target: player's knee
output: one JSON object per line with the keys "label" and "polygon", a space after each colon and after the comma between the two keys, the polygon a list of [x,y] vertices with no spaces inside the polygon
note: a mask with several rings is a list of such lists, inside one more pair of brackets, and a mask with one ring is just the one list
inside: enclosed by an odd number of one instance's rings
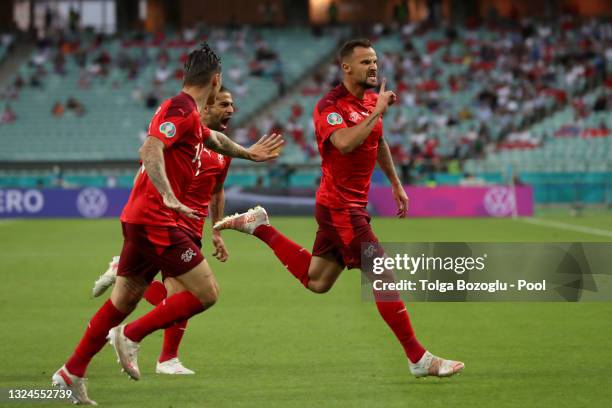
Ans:
{"label": "player's knee", "polygon": [[131,313],[135,309],[138,304],[141,297],[131,293],[125,293],[120,296],[116,296],[111,298],[114,306],[119,310],[124,313]]}
{"label": "player's knee", "polygon": [[205,310],[213,306],[217,301],[219,297],[219,289],[217,285],[211,288],[196,295],[202,304]]}
{"label": "player's knee", "polygon": [[308,287],[311,291],[318,294],[322,294],[326,293],[330,291],[333,285],[332,283],[324,281],[310,281]]}

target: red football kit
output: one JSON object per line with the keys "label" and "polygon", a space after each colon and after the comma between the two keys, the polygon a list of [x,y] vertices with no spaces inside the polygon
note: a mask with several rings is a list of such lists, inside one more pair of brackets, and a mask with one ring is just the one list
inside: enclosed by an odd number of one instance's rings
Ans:
{"label": "red football kit", "polygon": [[342,154],[329,139],[335,131],[357,125],[374,111],[377,102],[378,94],[367,90],[361,100],[348,91],[344,85],[340,84],[325,95],[317,104],[313,116],[318,147],[322,160],[322,174],[321,183],[316,195],[316,218],[319,226],[313,249],[313,255],[332,254],[342,264],[350,268],[361,267],[361,243],[378,241],[370,226],[370,217],[366,209],[371,178],[376,164],[379,144],[383,134],[382,117],[378,122],[363,143],[350,153]]}
{"label": "red football kit", "polygon": [[198,211],[204,216],[200,219],[196,220],[188,218],[180,214],[177,222],[180,227],[187,230],[193,236],[201,241],[205,218],[208,214],[208,207],[214,191],[219,185],[223,185],[226,178],[231,162],[231,158],[210,150],[204,147],[200,154],[200,158],[197,163],[196,173],[192,182],[182,203],[189,207]]}
{"label": "red football kit", "polygon": [[[164,157],[166,172],[171,187],[178,200],[182,202],[194,176],[198,162],[199,155],[203,146],[203,141],[211,132],[200,124],[200,116],[193,98],[182,92],[176,96],[165,101],[158,109],[154,115],[149,126],[149,135],[158,139],[165,144]],[[136,224],[162,226],[176,226],[178,214],[164,205],[162,197],[150,180],[144,168],[143,167],[134,185],[128,201],[120,217],[122,222]]]}
{"label": "red football kit", "polygon": [[[259,225],[253,234],[267,244],[281,262],[302,285],[316,292],[318,288],[311,286],[310,270],[312,265],[312,256],[332,257],[342,266],[370,271],[373,258],[385,254],[370,226],[370,217],[366,209],[369,186],[378,155],[378,149],[383,130],[381,118],[361,145],[351,152],[343,155],[329,140],[334,131],[357,125],[375,110],[378,94],[367,91],[361,100],[348,92],[344,85],[339,85],[323,97],[316,106],[313,116],[318,147],[322,160],[322,177],[320,186],[317,192],[315,217],[319,226],[311,254],[270,225]],[[410,362],[416,363],[423,357],[425,350],[415,336],[405,304],[401,300],[397,291],[373,291],[378,311],[400,342]],[[362,249],[364,254],[363,265],[361,257]]]}
{"label": "red football kit", "polygon": [[[140,275],[151,281],[160,269],[166,276],[177,276],[192,269],[204,259],[200,251],[201,244],[196,237],[201,236],[201,231],[195,236],[179,226],[181,217],[178,213],[165,206],[161,196],[146,173],[146,169],[142,168],[137,178],[127,203],[121,215],[124,243],[118,268],[118,276]],[[204,149],[203,140],[210,135],[210,130],[201,125],[200,116],[194,99],[189,94],[182,92],[176,96],[165,101],[155,113],[149,127],[149,136],[159,139],[165,144],[164,154],[165,170],[173,192],[179,201],[188,205],[190,190],[201,165],[200,155]]]}

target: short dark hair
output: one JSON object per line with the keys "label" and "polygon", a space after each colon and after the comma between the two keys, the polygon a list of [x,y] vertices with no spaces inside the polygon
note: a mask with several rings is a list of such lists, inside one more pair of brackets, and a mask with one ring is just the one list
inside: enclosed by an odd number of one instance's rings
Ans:
{"label": "short dark hair", "polygon": [[218,92],[219,93],[230,93],[231,95],[231,91],[226,87],[222,85]]}
{"label": "short dark hair", "polygon": [[207,43],[202,43],[199,48],[190,52],[184,65],[184,78],[183,85],[203,86],[207,85],[213,75],[221,71],[221,61],[220,59]]}
{"label": "short dark hair", "polygon": [[340,48],[337,55],[339,62],[342,62],[344,59],[352,54],[354,49],[357,47],[369,48],[373,46],[370,40],[365,38],[361,38],[359,39],[352,39],[345,42]]}

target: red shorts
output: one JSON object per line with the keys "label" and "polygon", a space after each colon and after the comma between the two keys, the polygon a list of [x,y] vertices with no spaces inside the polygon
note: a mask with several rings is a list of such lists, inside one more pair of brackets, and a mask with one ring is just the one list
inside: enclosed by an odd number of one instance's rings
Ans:
{"label": "red shorts", "polygon": [[319,225],[312,251],[313,256],[318,256],[331,254],[342,265],[350,269],[362,267],[361,257],[362,249],[362,244],[373,243],[378,249],[379,245],[378,239],[372,230],[370,223],[371,218],[366,209],[361,207],[340,209],[333,209],[317,204],[315,212],[315,217]]}
{"label": "red shorts", "polygon": [[149,283],[161,269],[163,277],[174,277],[185,273],[192,269],[204,260],[201,250],[201,241],[191,236],[184,230],[178,227],[160,227],[126,223],[122,223],[124,242],[117,273],[120,276],[143,276]]}

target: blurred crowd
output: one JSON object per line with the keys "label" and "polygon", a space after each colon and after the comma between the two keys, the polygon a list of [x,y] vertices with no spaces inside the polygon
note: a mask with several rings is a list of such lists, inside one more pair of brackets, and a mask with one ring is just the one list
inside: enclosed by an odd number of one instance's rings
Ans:
{"label": "blurred crowd", "polygon": [[[183,73],[182,68],[189,51],[203,41],[208,41],[221,56],[229,52],[247,63],[225,66],[225,74],[231,83],[233,92],[239,97],[248,95],[250,77],[261,77],[273,79],[281,96],[285,91],[284,71],[281,57],[262,36],[247,26],[209,27],[202,25],[186,28],[179,32],[150,34],[143,32],[131,32],[119,38],[98,33],[73,29],[71,25],[63,29],[51,30],[37,42],[36,49],[29,60],[27,70],[21,70],[1,93],[1,98],[7,101],[16,100],[24,88],[44,90],[47,82],[55,76],[73,78],[77,87],[82,90],[89,90],[94,82],[114,89],[130,87],[133,101],[149,109],[157,107],[161,101],[176,92],[177,82],[166,86],[170,80],[181,81]],[[69,106],[73,97],[64,104],[57,102],[49,108],[54,116],[59,116],[63,106],[81,116],[86,112],[81,102],[74,109]]]}
{"label": "blurred crowd", "polygon": [[[399,97],[398,104],[385,116],[385,134],[395,160],[401,166],[406,182],[415,177],[426,177],[436,171],[460,172],[463,160],[484,157],[487,153],[504,149],[535,149],[552,136],[609,136],[609,122],[593,123],[587,119],[592,113],[609,111],[612,105],[612,78],[608,74],[612,60],[612,23],[600,20],[580,20],[568,14],[549,24],[532,18],[491,25],[480,22],[470,22],[458,28],[434,26],[430,22],[404,23],[406,10],[398,9],[396,21],[390,26],[372,24],[366,35],[373,40],[378,53],[379,78],[388,78],[388,85]],[[2,94],[6,101],[0,123],[10,123],[20,119],[10,105],[24,88],[44,90],[48,80],[54,76],[73,77],[77,87],[86,91],[95,82],[111,88],[130,87],[132,103],[151,109],[176,91],[176,80],[182,79],[182,65],[190,48],[205,40],[221,55],[232,54],[236,60],[224,67],[224,74],[238,102],[249,95],[249,78],[268,77],[277,84],[282,106],[291,106],[288,115],[269,108],[255,120],[232,130],[238,143],[250,143],[263,133],[282,132],[292,144],[299,147],[306,162],[317,158],[311,115],[315,100],[340,81],[341,73],[335,61],[326,64],[301,81],[296,91],[286,95],[282,57],[258,32],[247,27],[231,24],[226,27],[190,26],[179,32],[150,34],[133,31],[117,38],[71,28],[54,31],[40,39],[25,71],[20,72]],[[70,112],[76,116],[86,115],[86,104],[73,97],[55,102],[49,109],[51,116],[60,117]],[[574,110],[573,120],[558,127],[536,132],[534,126],[557,111],[568,106]]]}
{"label": "blurred crowd", "polygon": [[[406,24],[396,31],[382,25],[374,25],[369,37],[377,39],[374,45],[378,50],[379,78],[388,77],[388,84],[399,96],[399,106],[389,110],[385,119],[385,134],[397,163],[405,170],[405,179],[416,170],[417,175],[437,171],[461,172],[461,162],[470,158],[480,158],[489,152],[505,149],[539,147],[547,138],[555,135],[555,128],[543,133],[532,132],[530,127],[564,106],[575,107],[575,124],[595,111],[610,110],[612,94],[612,77],[607,76],[612,60],[612,23],[597,20],[581,21],[567,15],[553,25],[528,19],[502,28],[481,26],[439,29],[426,24]],[[340,70],[334,61],[303,82],[289,117],[266,116],[256,127],[240,131],[248,136],[281,129],[303,148],[305,158],[313,157],[313,143],[303,142],[311,139],[314,132],[311,122],[302,118],[311,116],[312,106],[299,105],[300,100],[312,96],[319,96],[340,82]],[[603,122],[594,129],[581,129],[583,133],[608,135],[607,126]],[[597,94],[594,102],[587,101],[583,96],[593,92]]]}

